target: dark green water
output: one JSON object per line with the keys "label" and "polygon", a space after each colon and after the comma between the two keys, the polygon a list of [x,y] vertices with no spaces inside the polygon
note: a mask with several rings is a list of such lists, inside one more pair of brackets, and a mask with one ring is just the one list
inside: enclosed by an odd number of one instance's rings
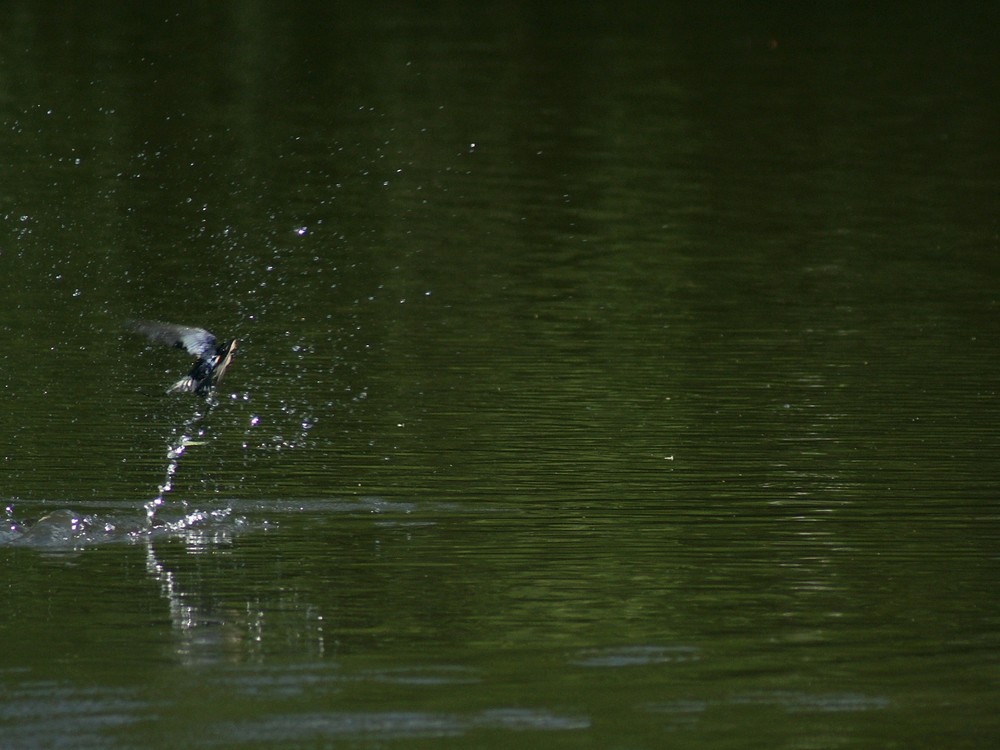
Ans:
{"label": "dark green water", "polygon": [[[7,3],[0,43],[0,508],[0,747],[428,747],[761,748],[990,747],[1000,739],[1000,443],[998,398],[1000,129],[996,12],[789,3],[746,6],[532,4],[391,6],[359,12],[323,3],[249,3],[174,7]],[[166,319],[241,338],[238,361],[211,400],[163,394],[189,362],[124,330],[132,318]],[[144,506],[164,499],[150,527]]]}

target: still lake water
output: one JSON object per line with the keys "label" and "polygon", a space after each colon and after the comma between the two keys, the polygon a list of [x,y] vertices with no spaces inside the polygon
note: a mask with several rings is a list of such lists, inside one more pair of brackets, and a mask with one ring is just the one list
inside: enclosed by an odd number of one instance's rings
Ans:
{"label": "still lake water", "polygon": [[[0,598],[0,747],[483,747],[705,748],[988,747],[1000,740],[1000,444],[999,440],[1000,140],[996,14],[790,3],[756,7],[540,4],[347,10],[321,3],[248,3],[173,8],[11,5],[0,41],[0,395]],[[169,320],[240,338],[239,359],[211,400],[163,394],[189,360],[130,335],[122,324],[133,317]],[[150,526],[145,507],[164,500]]]}

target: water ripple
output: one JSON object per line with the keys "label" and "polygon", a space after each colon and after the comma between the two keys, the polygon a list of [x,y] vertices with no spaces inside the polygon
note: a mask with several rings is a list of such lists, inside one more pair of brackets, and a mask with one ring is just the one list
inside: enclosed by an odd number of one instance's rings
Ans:
{"label": "water ripple", "polygon": [[295,742],[321,737],[360,737],[386,739],[429,737],[456,737],[480,730],[519,731],[571,731],[589,729],[589,717],[577,715],[562,715],[539,709],[498,708],[465,715],[460,714],[411,711],[359,712],[338,712],[303,714],[275,714],[265,719],[217,725],[211,744],[224,745],[235,742],[241,745],[278,742]]}

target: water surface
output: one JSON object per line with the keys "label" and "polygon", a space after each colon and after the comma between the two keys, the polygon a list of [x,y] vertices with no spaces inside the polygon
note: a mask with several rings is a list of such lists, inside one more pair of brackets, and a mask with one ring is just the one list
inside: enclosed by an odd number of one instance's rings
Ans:
{"label": "water surface", "polygon": [[[10,747],[510,747],[758,747],[987,746],[999,736],[997,424],[997,221],[996,14],[784,5],[753,9],[537,5],[348,12],[305,3],[107,12],[15,10],[0,44],[0,154],[8,186],[0,192],[0,395],[0,499],[0,728]],[[123,327],[132,318],[164,319],[240,338],[239,359],[210,401],[164,394],[189,363],[183,353],[151,347]]]}

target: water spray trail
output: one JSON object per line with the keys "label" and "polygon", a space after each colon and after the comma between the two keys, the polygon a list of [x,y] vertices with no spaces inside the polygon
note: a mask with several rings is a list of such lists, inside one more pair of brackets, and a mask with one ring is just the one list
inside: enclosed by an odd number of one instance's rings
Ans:
{"label": "water spray trail", "polygon": [[[158,510],[164,504],[166,494],[172,490],[174,478],[178,469],[180,459],[190,445],[197,444],[191,439],[196,427],[211,412],[214,402],[209,401],[205,411],[197,410],[186,422],[178,432],[176,439],[171,442],[167,451],[167,464],[164,480],[158,487],[158,495],[144,505],[147,518],[147,526],[152,528]],[[204,438],[205,429],[201,427],[195,434],[197,438]]]}

